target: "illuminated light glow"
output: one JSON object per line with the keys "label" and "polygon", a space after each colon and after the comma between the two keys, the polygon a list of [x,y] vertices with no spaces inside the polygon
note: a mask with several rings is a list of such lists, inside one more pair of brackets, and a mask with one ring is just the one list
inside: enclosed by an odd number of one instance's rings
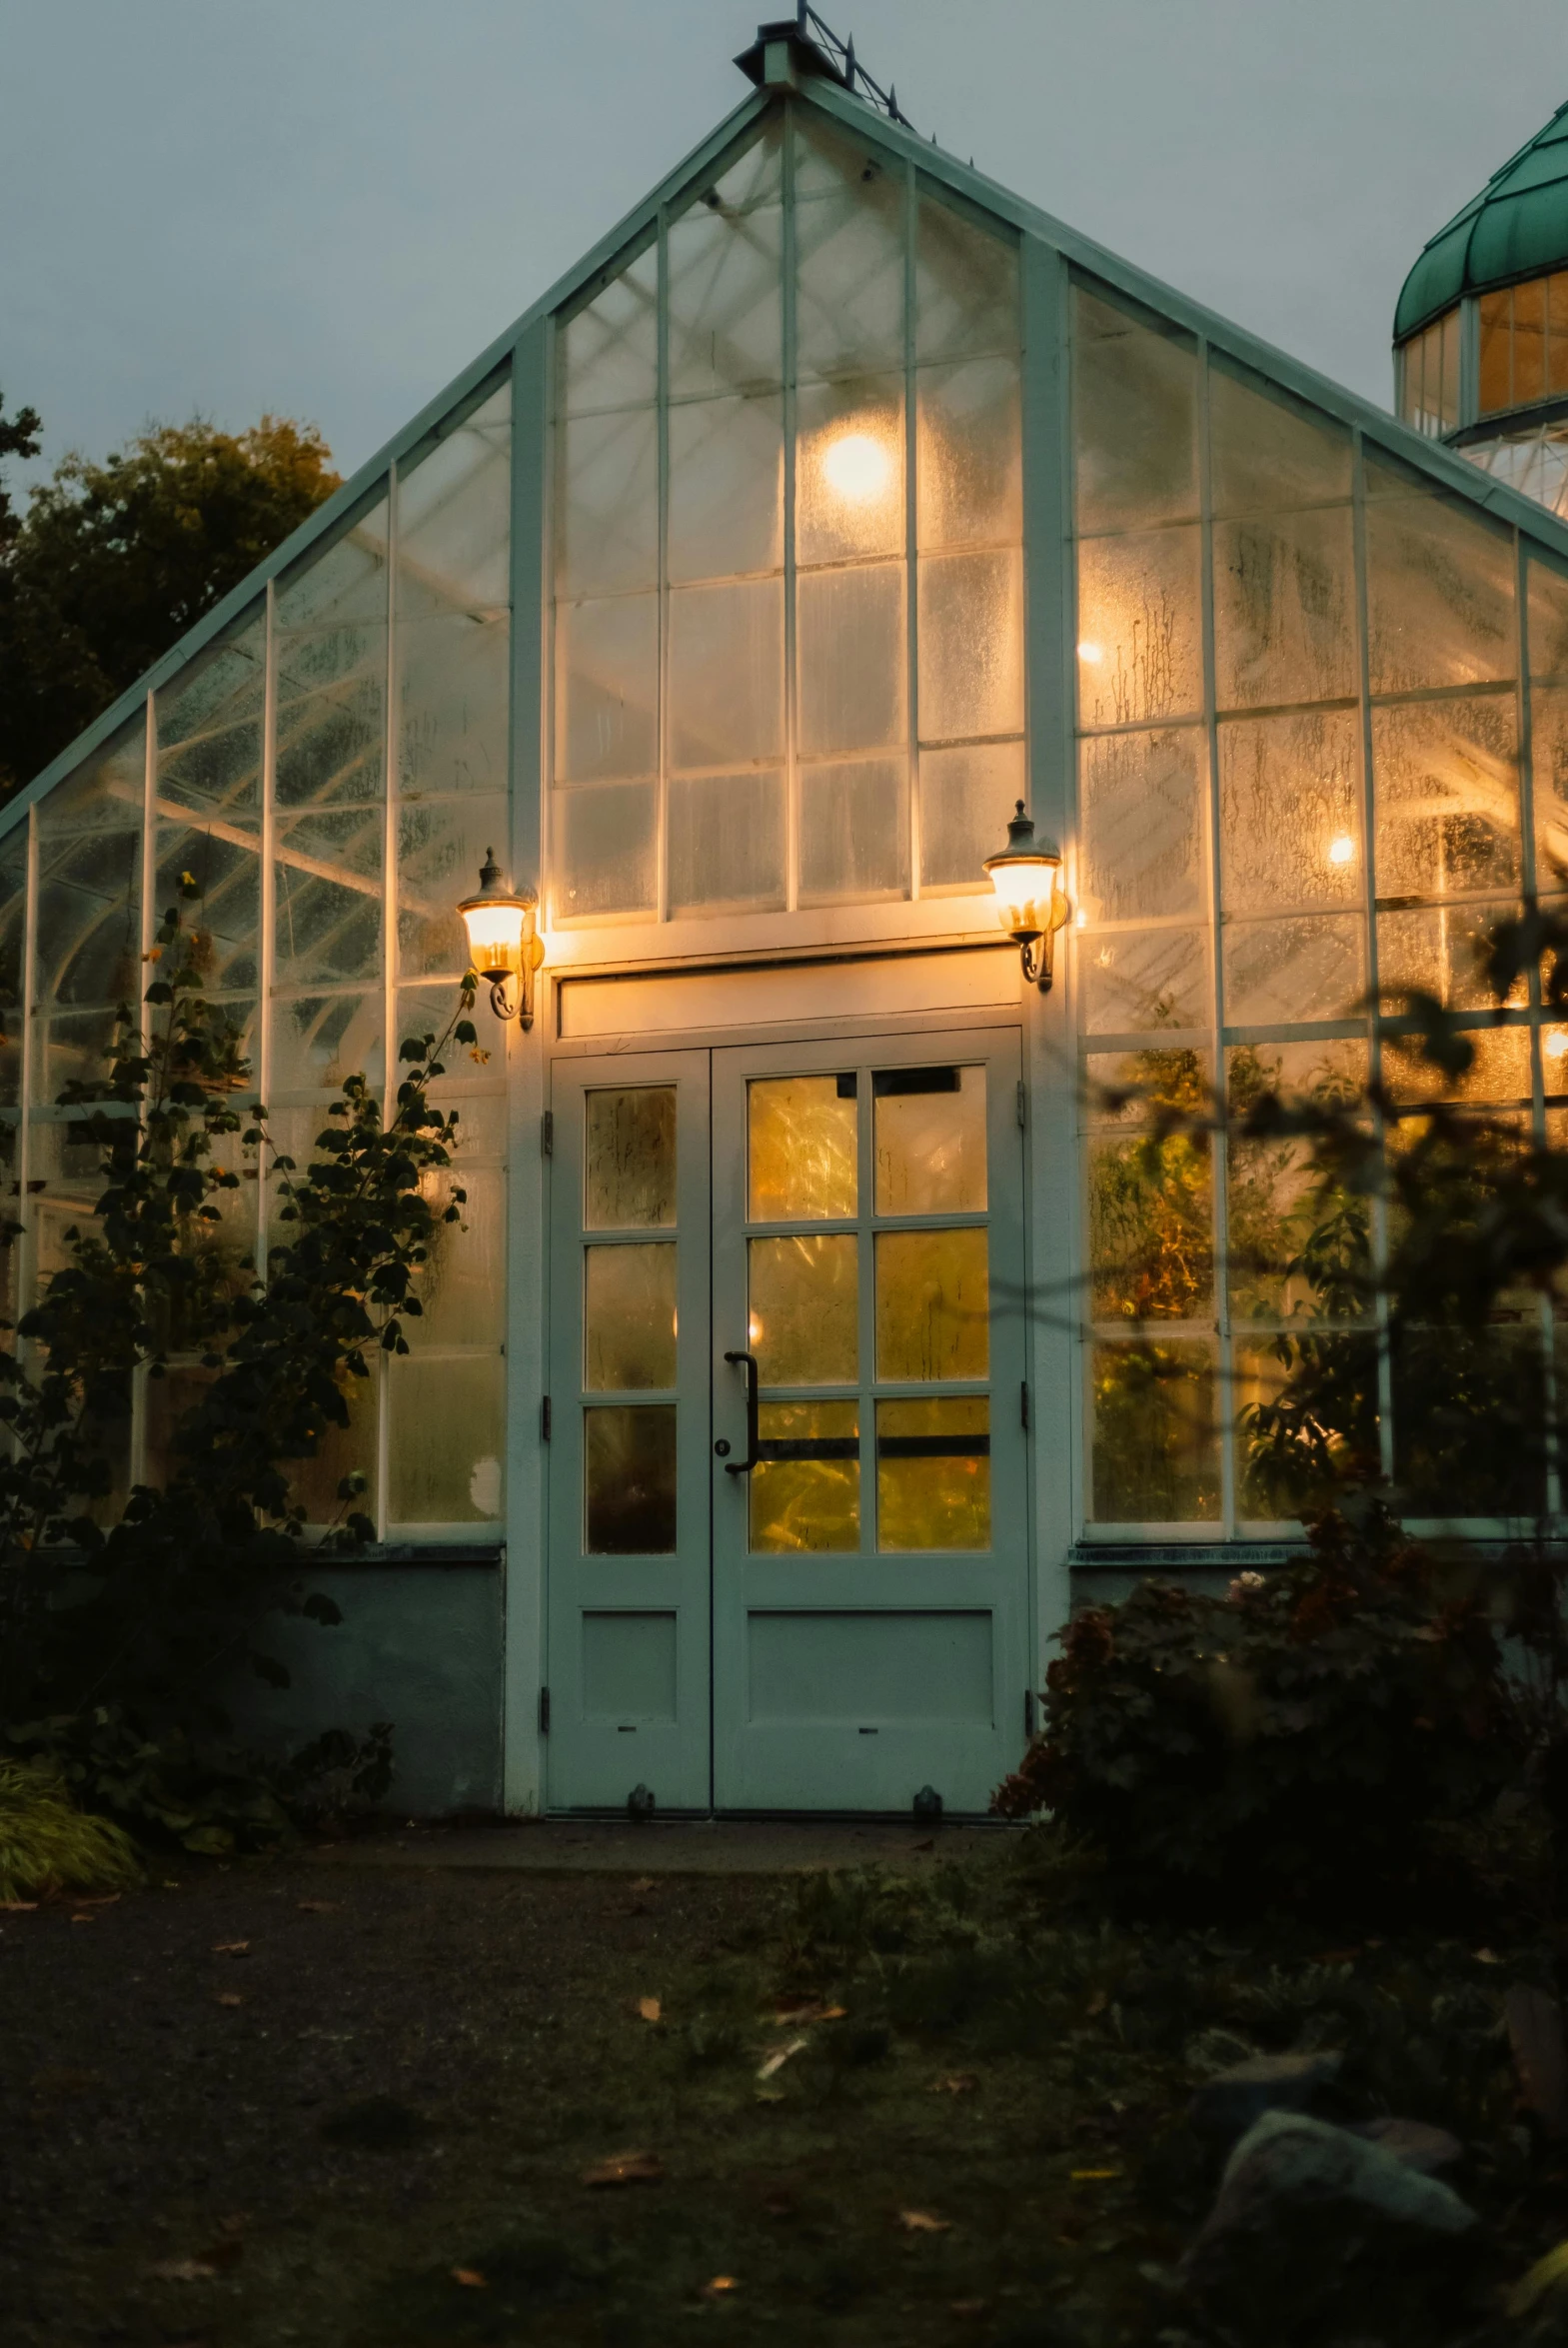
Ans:
{"label": "illuminated light glow", "polygon": [[1553,1061],[1561,1061],[1568,1052],[1568,1031],[1559,1029],[1547,1032],[1543,1042],[1543,1052],[1546,1059]]}
{"label": "illuminated light glow", "polygon": [[749,1318],[748,1331],[749,1344],[755,1346],[761,1339],[764,1333],[762,1321],[754,1315]]}
{"label": "illuminated light glow", "polygon": [[1329,863],[1337,867],[1347,866],[1355,862],[1356,848],[1354,839],[1348,835],[1341,834],[1333,839],[1329,845],[1327,853]]}
{"label": "illuminated light glow", "polygon": [[849,431],[832,440],[821,457],[821,472],[829,488],[848,504],[869,504],[886,494],[892,473],[892,460],[884,443],[865,431]]}
{"label": "illuminated light glow", "polygon": [[1080,641],[1077,646],[1077,657],[1081,662],[1091,665],[1100,664],[1104,658],[1102,646],[1090,641]]}

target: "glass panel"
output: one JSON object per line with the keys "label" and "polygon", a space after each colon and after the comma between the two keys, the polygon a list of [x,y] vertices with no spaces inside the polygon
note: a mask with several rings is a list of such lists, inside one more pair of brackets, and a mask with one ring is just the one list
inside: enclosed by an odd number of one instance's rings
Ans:
{"label": "glass panel", "polygon": [[1196,366],[1194,350],[1180,339],[1155,332],[1077,287],[1073,299],[1073,404],[1076,475],[1076,527],[1080,532],[1186,518],[1198,512],[1196,449]]}
{"label": "glass panel", "polygon": [[801,375],[829,375],[857,366],[901,364],[904,330],[904,183],[902,169],[798,108],[795,113],[796,366]]}
{"label": "glass panel", "polygon": [[[201,893],[196,902],[184,905],[185,920],[192,931],[204,987],[215,993],[255,991],[260,983],[261,863],[259,838],[230,840],[211,833],[158,826],[155,908],[159,913],[177,901],[181,876],[191,873]],[[140,991],[133,976],[128,990],[133,996]]]}
{"label": "glass panel", "polygon": [[1182,1320],[1208,1316],[1213,1292],[1212,1172],[1209,1136],[1191,1131],[1156,1134],[1149,1121],[1162,1108],[1200,1118],[1212,1112],[1209,1060],[1195,1050],[1147,1050],[1116,1061],[1089,1061],[1091,1113],[1097,1126],[1107,1116],[1092,1088],[1109,1084],[1126,1097],[1113,1130],[1098,1134],[1088,1153],[1091,1306],[1095,1319]]}
{"label": "glass panel", "polygon": [[570,412],[655,401],[658,387],[658,253],[652,246],[608,285],[592,303],[566,323],[561,332],[561,369],[565,408]]}
{"label": "glass panel", "polygon": [[1106,1034],[1208,1027],[1212,1017],[1207,934],[1202,930],[1179,928],[1099,935],[1082,942],[1079,967],[1083,977],[1083,1023],[1088,1032]]}
{"label": "glass panel", "polygon": [[1214,355],[1209,370],[1212,499],[1215,516],[1268,513],[1350,498],[1351,491],[1351,436],[1344,427],[1251,378],[1243,380]]}
{"label": "glass panel", "polygon": [[1358,725],[1354,712],[1308,714],[1221,725],[1218,731],[1220,798],[1221,894],[1227,914],[1359,904],[1363,893]]}
{"label": "glass panel", "polygon": [[1352,697],[1356,690],[1352,516],[1346,507],[1215,526],[1213,535],[1216,691],[1219,707],[1255,707]]}
{"label": "glass panel", "polygon": [[1236,1348],[1233,1399],[1237,1431],[1237,1514],[1244,1519],[1274,1521],[1298,1517],[1305,1508],[1330,1504],[1343,1489],[1346,1470],[1379,1473],[1378,1361],[1376,1339],[1291,1330],[1263,1344]]}
{"label": "glass panel", "polygon": [[779,384],[783,375],[782,216],[778,185],[753,185],[744,193],[737,173],[733,172],[669,227],[669,383],[676,398]]}
{"label": "glass panel", "polygon": [[986,1073],[983,1067],[904,1069],[877,1072],[873,1077],[874,1210],[879,1215],[983,1211],[987,1203],[986,1122]]}
{"label": "glass panel", "polygon": [[905,737],[905,657],[904,578],[902,566],[881,566],[802,576],[797,584],[797,642],[800,749],[806,755],[873,749],[900,743]]}
{"label": "glass panel", "polygon": [[392,1362],[388,1514],[394,1524],[498,1522],[503,1514],[504,1363],[498,1353],[433,1359],[416,1355]]}
{"label": "glass panel", "polygon": [[796,401],[796,560],[802,565],[901,553],[904,543],[903,383],[901,377],[802,386]]}
{"label": "glass panel", "polygon": [[48,792],[38,805],[38,828],[42,835],[99,830],[119,831],[140,824],[145,794],[145,715],[138,713],[107,746]]}
{"label": "glass panel", "polygon": [[384,1009],[380,994],[349,994],[284,998],[276,1007],[272,1041],[272,1061],[268,1081],[274,1092],[340,1088],[347,1075],[359,1073],[374,1087],[385,1078]]}
{"label": "glass panel", "polygon": [[855,1077],[827,1075],[752,1081],[748,1088],[749,1169],[749,1221],[818,1220],[853,1216],[857,1209],[857,1114]]}
{"label": "glass panel", "polygon": [[414,1274],[415,1291],[423,1305],[422,1317],[406,1326],[411,1343],[417,1347],[440,1345],[501,1345],[505,1332],[506,1272],[506,1180],[501,1169],[468,1163],[480,1138],[460,1112],[465,1141],[458,1151],[452,1179],[467,1192],[460,1225],[441,1225],[427,1247],[427,1260]]}
{"label": "glass panel", "polygon": [[750,1475],[750,1548],[755,1553],[810,1553],[856,1551],[859,1546],[859,1456],[857,1407],[853,1401],[763,1403],[758,1416],[765,1459]]}
{"label": "glass panel", "polygon": [[1547,379],[1545,343],[1546,325],[1546,289],[1544,279],[1538,278],[1513,287],[1513,403],[1522,406],[1544,398]]}
{"label": "glass panel", "polygon": [[1568,678],[1568,577],[1532,557],[1528,573],[1529,666],[1532,677]]}
{"label": "glass panel", "polygon": [[677,1409],[675,1405],[591,1406],[584,1411],[585,1465],[585,1549],[588,1554],[670,1554],[677,1546]]}
{"label": "glass panel", "polygon": [[1394,1344],[1392,1369],[1395,1469],[1407,1515],[1440,1518],[1508,1515],[1533,1519],[1543,1512],[1542,1345],[1536,1330],[1446,1328],[1408,1331]]}
{"label": "glass panel", "polygon": [[968,222],[950,207],[921,193],[918,204],[915,262],[915,349],[918,360],[1015,349],[1019,332],[1018,260],[1016,244]]}
{"label": "glass panel", "polygon": [[886,1380],[926,1380],[985,1377],[988,1369],[988,1233],[981,1227],[938,1230],[882,1231],[875,1237],[876,1376]]}
{"label": "glass panel", "polygon": [[1444,1100],[1530,1109],[1532,1094],[1530,1038],[1526,1027],[1497,1030],[1477,1029],[1467,1035],[1474,1054],[1468,1070],[1450,1080],[1398,1037],[1383,1038],[1382,1079],[1392,1099],[1404,1107]]}
{"label": "glass panel", "polygon": [[1080,744],[1082,860],[1079,878],[1079,909],[1088,920],[1120,920],[1200,911],[1205,896],[1204,855],[1207,766],[1205,737],[1197,729],[1119,736]]}
{"label": "glass panel", "polygon": [[593,1091],[585,1099],[586,1147],[585,1226],[591,1229],[673,1226],[677,1220],[677,1094],[675,1088],[641,1088],[622,1091]]}
{"label": "glass panel", "polygon": [[265,689],[265,614],[254,606],[252,616],[182,668],[176,680],[157,694],[158,788],[160,799],[205,812],[228,813],[254,825],[260,821],[263,710]]}
{"label": "glass panel", "polygon": [[282,807],[372,800],[382,794],[385,756],[387,632],[383,625],[369,624],[280,638],[277,647],[277,720],[276,799]]}
{"label": "glass panel", "polygon": [[926,741],[1016,733],[1023,725],[1023,586],[1021,549],[944,556],[920,561],[918,576],[918,687],[920,735]]}
{"label": "glass panel", "polygon": [[767,1385],[824,1385],[853,1383],[858,1375],[857,1240],[854,1235],[803,1234],[749,1240],[749,1344],[758,1357],[760,1379]]}
{"label": "glass panel", "polygon": [[1262,922],[1228,923],[1222,931],[1225,1023],[1229,1026],[1256,1026],[1353,1016],[1366,991],[1361,915],[1313,915]]}
{"label": "glass panel", "polygon": [[[1485,905],[1463,904],[1418,911],[1378,912],[1379,985],[1384,991],[1416,988],[1454,1009],[1488,1010],[1496,1000],[1482,972],[1494,927],[1499,920],[1518,916],[1518,903]],[[1518,1005],[1527,999],[1525,980],[1521,977],[1513,990],[1512,1001]]]}
{"label": "glass panel", "polygon": [[1081,724],[1092,727],[1128,724],[1200,710],[1202,701],[1201,627],[1198,530],[1179,529],[1132,537],[1083,541],[1078,548],[1078,686]]}
{"label": "glass panel", "polygon": [[658,577],[658,440],[656,411],[641,409],[567,420],[557,428],[561,454],[559,592],[572,595],[654,586]]}
{"label": "glass panel", "polygon": [[640,596],[558,607],[556,624],[558,684],[556,735],[556,774],[558,782],[596,781],[656,774],[658,762],[659,601],[656,595]]}
{"label": "glass panel", "polygon": [[459,900],[472,893],[489,849],[506,846],[510,816],[506,799],[474,796],[464,801],[405,804],[398,812],[398,896],[399,974],[406,979],[442,975],[460,978],[470,965],[464,922],[455,910]]}
{"label": "glass panel", "polygon": [[[376,1376],[350,1377],[342,1394],[350,1415],[348,1425],[326,1424],[313,1457],[288,1462],[293,1489],[305,1508],[308,1522],[325,1525],[342,1521],[351,1509],[373,1514],[381,1382]],[[357,1496],[345,1498],[338,1487],[355,1474],[365,1479]]]}
{"label": "glass panel", "polygon": [[1549,340],[1548,365],[1548,395],[1555,397],[1568,391],[1568,272],[1556,271],[1547,280]]}
{"label": "glass panel", "polygon": [[[1480,296],[1479,410],[1482,416],[1511,406],[1511,291],[1506,289]],[[1413,347],[1406,345],[1407,355]]]}
{"label": "glass panel", "polygon": [[1482,520],[1472,508],[1428,492],[1416,492],[1403,475],[1368,460],[1367,545],[1371,686],[1375,694],[1512,678],[1516,672],[1513,547],[1507,534]]}
{"label": "glass panel", "polygon": [[398,613],[404,619],[502,607],[510,600],[510,473],[512,426],[511,382],[507,382],[440,442],[398,481]]}
{"label": "glass panel", "polygon": [[1378,897],[1428,898],[1511,885],[1519,873],[1519,812],[1514,700],[1511,695],[1402,705],[1372,712],[1376,825],[1376,880]]}
{"label": "glass panel", "polygon": [[784,749],[784,593],[782,579],[679,589],[670,597],[670,761],[676,769],[709,768],[780,758]]}
{"label": "glass panel", "polygon": [[1019,369],[1015,359],[997,358],[921,370],[917,378],[917,538],[922,549],[980,543],[1015,542],[1021,538],[1021,425]]}
{"label": "glass panel", "polygon": [[556,792],[552,800],[558,894],[554,910],[557,920],[570,921],[637,913],[652,914],[657,908],[657,789],[656,785]]}
{"label": "glass panel", "polygon": [[107,1006],[96,1010],[40,1019],[32,1073],[33,1100],[39,1103],[55,1103],[68,1083],[99,1080],[107,1073],[116,1029],[117,1009]]}
{"label": "glass panel", "polygon": [[985,885],[981,861],[1003,844],[1016,801],[1027,796],[1023,746],[1022,742],[922,751],[919,760],[921,886],[926,892],[952,889],[978,893]]}
{"label": "glass panel", "polygon": [[141,834],[125,832],[69,836],[39,842],[36,983],[39,1003],[109,1004],[140,999],[140,950]]}
{"label": "glass panel", "polygon": [[903,759],[868,761],[803,769],[799,778],[799,902],[803,905],[843,899],[861,900],[905,894],[908,874],[907,774]]}
{"label": "glass panel", "polygon": [[672,781],[668,793],[668,871],[670,916],[726,910],[777,910],[784,905],[785,810],[784,774],[766,772]]}
{"label": "glass panel", "polygon": [[1531,687],[1532,761],[1539,887],[1543,892],[1568,888],[1568,689],[1537,684]]}
{"label": "glass panel", "polygon": [[1459,420],[1459,311],[1457,306],[1445,314],[1440,323],[1441,341],[1441,385],[1440,406],[1441,428],[1444,433],[1454,430]]}
{"label": "glass panel", "polygon": [[1243,1319],[1302,1318],[1358,1319],[1366,1316],[1370,1294],[1371,1203],[1335,1182],[1323,1183],[1313,1172],[1306,1143],[1285,1138],[1255,1141],[1237,1130],[1246,1114],[1265,1093],[1350,1113],[1363,1103],[1367,1074],[1367,1046],[1353,1040],[1283,1045],[1244,1045],[1226,1053],[1228,1108],[1235,1125],[1227,1139],[1227,1282],[1232,1313]]}
{"label": "glass panel", "polygon": [[379,808],[330,812],[279,820],[275,864],[275,948],[281,984],[300,985],[370,977],[381,967],[383,821]]}
{"label": "glass panel", "polygon": [[589,1246],[585,1251],[585,1385],[589,1390],[616,1391],[675,1387],[677,1376],[678,1247],[672,1242]]}
{"label": "glass panel", "polygon": [[399,707],[399,789],[407,799],[428,795],[505,790],[508,781],[511,642],[510,615],[505,611],[484,615],[454,615],[408,623],[398,629]]}
{"label": "glass panel", "polygon": [[1214,1365],[1210,1348],[1199,1341],[1095,1343],[1090,1360],[1093,1455],[1091,1514],[1096,1522],[1205,1522],[1219,1519],[1221,1502]]}
{"label": "glass panel", "polygon": [[983,1396],[883,1401],[876,1404],[878,1549],[887,1553],[923,1550],[987,1550],[990,1544],[989,1404]]}
{"label": "glass panel", "polygon": [[669,486],[668,568],[673,582],[778,570],[783,564],[783,407],[779,398],[714,399],[671,409],[669,417]]}

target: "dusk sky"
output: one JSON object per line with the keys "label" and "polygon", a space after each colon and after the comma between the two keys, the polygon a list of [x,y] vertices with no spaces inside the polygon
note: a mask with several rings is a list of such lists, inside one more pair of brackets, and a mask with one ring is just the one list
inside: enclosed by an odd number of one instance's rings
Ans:
{"label": "dusk sky", "polygon": [[[238,429],[268,409],[318,422],[346,473],[368,456],[670,169],[745,93],[731,58],[753,37],[755,0],[0,0],[0,393],[43,412],[49,465],[71,445],[100,455],[149,420],[205,414]],[[1388,325],[1400,281],[1424,241],[1568,96],[1568,13],[1552,0],[833,0],[823,12],[926,135],[1137,263],[1380,403],[1389,401]]]}

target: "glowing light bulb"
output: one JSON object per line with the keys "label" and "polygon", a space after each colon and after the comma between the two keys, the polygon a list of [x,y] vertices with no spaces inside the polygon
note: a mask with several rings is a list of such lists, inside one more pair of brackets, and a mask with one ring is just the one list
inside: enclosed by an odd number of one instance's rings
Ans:
{"label": "glowing light bulb", "polygon": [[1103,647],[1091,641],[1080,641],[1076,647],[1079,661],[1091,665],[1096,665],[1102,662],[1104,658]]}
{"label": "glowing light bulb", "polygon": [[1329,845],[1327,853],[1329,864],[1339,867],[1347,866],[1354,862],[1356,853],[1355,841],[1351,836],[1342,834],[1334,838]]}
{"label": "glowing light bulb", "polygon": [[763,1335],[763,1323],[755,1314],[749,1317],[748,1332],[749,1343],[754,1346],[760,1341]]}
{"label": "glowing light bulb", "polygon": [[1548,1031],[1543,1043],[1543,1050],[1545,1058],[1552,1061],[1561,1061],[1568,1052],[1568,1031],[1560,1030]]}
{"label": "glowing light bulb", "polygon": [[866,431],[849,431],[830,442],[821,459],[821,472],[829,488],[839,497],[851,504],[867,504],[886,494],[891,472],[891,460],[886,446]]}

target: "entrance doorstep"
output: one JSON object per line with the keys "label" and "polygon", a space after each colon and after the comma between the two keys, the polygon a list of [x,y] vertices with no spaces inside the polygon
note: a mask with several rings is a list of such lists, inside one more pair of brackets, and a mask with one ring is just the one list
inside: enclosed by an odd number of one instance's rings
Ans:
{"label": "entrance doorstep", "polygon": [[538,1819],[494,1827],[413,1825],[319,1848],[311,1856],[330,1865],[389,1868],[486,1868],[559,1874],[590,1873],[642,1875],[791,1874],[875,1865],[910,1868],[961,1856],[1006,1829],[993,1824],[940,1824],[932,1828],[888,1821],[790,1820],[667,1820],[634,1825],[622,1819]]}

